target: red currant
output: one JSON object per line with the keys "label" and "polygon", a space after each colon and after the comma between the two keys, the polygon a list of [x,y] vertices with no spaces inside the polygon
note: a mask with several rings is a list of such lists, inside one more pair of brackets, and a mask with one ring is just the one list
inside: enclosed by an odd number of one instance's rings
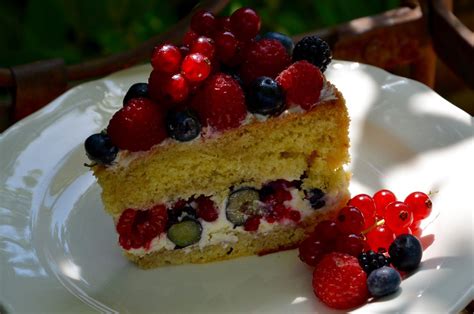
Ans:
{"label": "red currant", "polygon": [[382,189],[384,190],[380,190],[374,194],[373,199],[375,203],[376,211],[376,215],[383,217],[385,216],[385,207],[390,203],[396,201],[396,197],[394,193],[388,190]]}
{"label": "red currant", "polygon": [[183,39],[182,41],[184,46],[190,47],[193,42],[196,41],[199,36],[199,34],[198,34],[192,30],[188,30],[183,37]]}
{"label": "red currant", "polygon": [[244,230],[249,231],[257,231],[259,227],[261,217],[257,215],[249,218],[248,218],[244,224]]}
{"label": "red currant", "polygon": [[396,201],[387,205],[385,211],[385,223],[394,231],[402,230],[410,226],[413,221],[413,214],[411,209],[403,202]]}
{"label": "red currant", "polygon": [[215,38],[217,50],[217,57],[222,61],[227,61],[233,58],[236,53],[237,45],[238,47],[238,42],[233,33],[228,31],[224,31],[226,32],[221,32],[217,34]]}
{"label": "red currant", "polygon": [[228,17],[217,17],[217,30],[222,31],[229,31],[231,30],[231,26],[230,17],[226,16]]}
{"label": "red currant", "polygon": [[407,196],[404,202],[406,204],[411,208],[413,212],[414,220],[417,221],[427,218],[431,214],[432,208],[432,202],[428,195],[422,192],[414,192]]}
{"label": "red currant", "polygon": [[165,87],[165,91],[167,95],[169,95],[174,102],[181,102],[185,100],[188,96],[189,92],[189,87],[188,83],[182,74],[175,74],[170,78]]}
{"label": "red currant", "polygon": [[378,226],[370,231],[370,232],[366,234],[366,239],[372,250],[377,251],[381,248],[387,251],[390,245],[395,238],[395,234],[388,226],[382,225],[383,226]]}
{"label": "red currant", "polygon": [[356,257],[364,250],[365,246],[365,241],[363,236],[355,234],[344,234],[340,235],[336,238],[335,245],[335,251],[348,254]]}
{"label": "red currant", "polygon": [[369,195],[365,194],[359,194],[350,199],[347,205],[352,206],[357,208],[363,213],[365,220],[366,224],[365,224],[364,228],[368,228],[373,225],[375,216],[375,204],[373,200]]}
{"label": "red currant", "polygon": [[199,53],[208,58],[211,60],[214,57],[215,51],[214,41],[211,38],[203,36],[201,36],[195,41],[194,41],[190,48],[190,53]]}
{"label": "red currant", "polygon": [[217,208],[216,208],[214,203],[209,197],[201,196],[196,199],[197,207],[197,215],[205,221],[210,222],[217,220],[217,219],[219,215]]}
{"label": "red currant", "polygon": [[253,39],[258,33],[260,29],[261,23],[260,18],[255,11],[249,8],[240,8],[233,13],[230,18],[231,27],[232,31],[236,36],[239,40],[246,41]]}
{"label": "red currant", "polygon": [[197,33],[201,35],[205,35],[208,36],[212,34],[214,32],[217,25],[215,16],[210,12],[208,11],[203,10],[199,10],[192,16],[191,21],[191,29]]}
{"label": "red currant", "polygon": [[325,242],[333,241],[339,234],[339,230],[335,221],[329,220],[325,220],[318,223],[315,228],[311,235],[312,238],[319,239]]}
{"label": "red currant", "polygon": [[327,245],[323,241],[316,239],[310,237],[304,240],[301,244],[299,248],[299,256],[300,260],[307,264],[311,266],[315,266],[319,261],[328,251]]}
{"label": "red currant", "polygon": [[186,56],[183,61],[181,65],[182,73],[189,81],[194,82],[200,82],[204,80],[209,76],[211,69],[211,63],[208,58],[199,53],[193,53]]}
{"label": "red currant", "polygon": [[179,49],[180,51],[182,56],[187,56],[185,55],[189,54],[189,50],[190,50],[188,46],[182,45],[178,47],[180,48]]}
{"label": "red currant", "polygon": [[301,219],[301,215],[299,211],[295,210],[290,210],[289,214],[288,212],[289,219],[295,222],[299,222]]}
{"label": "red currant", "polygon": [[365,220],[363,215],[360,210],[355,207],[350,206],[346,206],[341,209],[338,214],[336,222],[338,228],[341,233],[346,234],[356,234],[360,233],[363,229],[365,225]]}
{"label": "red currant", "polygon": [[175,73],[179,71],[180,66],[182,57],[179,48],[173,45],[167,44],[155,47],[154,51],[153,51],[151,59],[151,63],[154,69],[161,72],[168,73]]}

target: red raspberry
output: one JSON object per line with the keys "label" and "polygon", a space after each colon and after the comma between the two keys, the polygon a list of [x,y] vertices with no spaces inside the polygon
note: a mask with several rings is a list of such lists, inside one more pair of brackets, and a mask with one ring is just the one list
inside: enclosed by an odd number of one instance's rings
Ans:
{"label": "red raspberry", "polygon": [[244,230],[249,231],[257,231],[259,227],[261,217],[257,215],[249,218],[248,218],[244,224]]}
{"label": "red raspberry", "polygon": [[282,87],[285,92],[287,106],[301,106],[303,109],[308,110],[319,100],[320,95],[323,84],[324,78],[319,68],[306,61],[298,61],[279,74],[276,80]]}
{"label": "red raspberry", "polygon": [[256,79],[261,76],[266,76],[274,78],[290,64],[291,59],[284,46],[278,40],[272,39],[263,39],[253,43],[249,46],[244,55],[243,62],[240,69],[241,78],[242,78],[245,84],[250,84]]}
{"label": "red raspberry", "polygon": [[252,39],[257,35],[260,29],[261,23],[260,18],[255,11],[249,8],[244,7],[235,11],[230,17],[230,25],[233,32],[240,40],[245,41]]}
{"label": "red raspberry", "polygon": [[129,101],[127,106],[122,108],[114,114],[107,128],[107,132],[111,139],[114,145],[122,149],[133,151],[141,151],[150,149],[154,145],[159,143],[164,140],[167,136],[164,120],[164,114],[161,108],[149,99],[141,98],[134,98]]}
{"label": "red raspberry", "polygon": [[299,222],[301,219],[301,215],[299,211],[295,210],[290,210],[289,214],[288,212],[289,219],[295,222]]}
{"label": "red raspberry", "polygon": [[179,48],[173,45],[167,44],[155,47],[154,51],[153,51],[151,59],[151,63],[154,69],[161,72],[170,73],[176,73],[180,68],[182,58],[181,53]]}
{"label": "red raspberry", "polygon": [[368,300],[369,294],[366,282],[367,280],[367,275],[360,266],[356,257],[341,253],[330,253],[323,257],[314,270],[312,284],[315,295],[325,304],[332,308],[339,309],[349,309],[363,304]]}
{"label": "red raspberry", "polygon": [[119,234],[123,234],[127,235],[131,233],[132,231],[133,223],[135,219],[137,212],[136,210],[129,208],[128,207],[121,215],[118,222],[117,221],[116,229]]}
{"label": "red raspberry", "polygon": [[198,91],[192,102],[192,107],[197,110],[201,118],[202,123],[217,130],[224,130],[237,127],[245,119],[247,112],[245,104],[245,98],[242,90],[238,82],[229,75],[221,73],[218,73],[209,78],[204,84],[202,89]]}
{"label": "red raspberry", "polygon": [[218,217],[219,214],[217,209],[215,206],[214,202],[208,197],[202,196],[201,194],[196,200],[197,205],[198,205],[197,209],[197,213],[199,217],[203,219],[205,221],[210,222],[215,221]]}

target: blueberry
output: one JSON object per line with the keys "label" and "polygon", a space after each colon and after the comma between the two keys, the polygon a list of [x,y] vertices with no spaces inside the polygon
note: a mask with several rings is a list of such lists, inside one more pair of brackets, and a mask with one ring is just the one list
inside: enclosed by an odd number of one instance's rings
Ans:
{"label": "blueberry", "polygon": [[269,77],[262,76],[256,79],[252,84],[248,90],[247,96],[247,100],[248,110],[253,113],[256,113],[264,115],[277,115],[281,113],[285,108],[284,97],[282,89],[275,80]]}
{"label": "blueberry", "polygon": [[197,214],[195,209],[187,205],[183,207],[175,209],[168,209],[168,216],[167,225],[168,229],[172,225],[183,221],[192,219],[195,220],[197,219]]}
{"label": "blueberry", "polygon": [[87,156],[92,161],[101,164],[110,164],[115,159],[118,152],[118,147],[114,146],[110,138],[107,134],[103,133],[100,133],[91,135],[87,138],[84,144]]}
{"label": "blueberry", "polygon": [[411,271],[415,269],[419,266],[422,256],[422,247],[420,242],[415,236],[408,234],[402,234],[397,237],[392,243],[389,248],[389,255],[390,255],[392,264],[398,269],[404,271]]}
{"label": "blueberry", "polygon": [[292,55],[294,44],[293,40],[288,36],[284,34],[277,32],[268,32],[262,36],[264,37],[262,38],[269,39],[275,39],[279,41],[280,41],[287,51],[290,56]]}
{"label": "blueberry", "polygon": [[393,293],[397,291],[401,283],[401,279],[400,275],[397,270],[387,266],[384,266],[371,272],[367,279],[367,285],[368,289],[372,296],[376,297],[380,297],[388,295]]}
{"label": "blueberry", "polygon": [[173,243],[177,245],[177,248],[182,248],[193,244],[198,242],[201,238],[202,230],[202,225],[196,220],[192,219],[188,219],[178,223],[174,224],[168,229],[167,236]]}
{"label": "blueberry", "polygon": [[260,210],[259,193],[256,189],[245,187],[239,189],[232,192],[229,196],[226,205],[226,218],[232,223],[236,226],[243,225],[249,217],[253,215],[258,214]]}
{"label": "blueberry", "polygon": [[195,138],[200,134],[201,130],[201,125],[197,116],[193,111],[189,110],[182,111],[172,111],[168,113],[166,121],[167,130],[170,137],[177,140],[182,142],[189,141]]}
{"label": "blueberry", "polygon": [[149,97],[148,90],[148,84],[146,83],[134,83],[129,89],[123,99],[123,105],[125,106],[128,102],[130,99],[142,97],[144,98],[148,98]]}
{"label": "blueberry", "polygon": [[306,197],[310,203],[310,204],[313,209],[317,209],[321,208],[325,206],[325,202],[324,198],[325,194],[322,190],[318,188],[315,188],[305,192]]}

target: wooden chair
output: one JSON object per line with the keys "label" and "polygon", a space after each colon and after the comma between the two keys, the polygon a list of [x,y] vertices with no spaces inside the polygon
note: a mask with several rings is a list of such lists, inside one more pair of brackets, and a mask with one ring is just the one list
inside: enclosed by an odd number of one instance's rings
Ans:
{"label": "wooden chair", "polygon": [[[360,18],[338,26],[312,32],[327,40],[333,49],[334,58],[362,62],[390,70],[404,65],[409,68],[411,77],[432,87],[434,83],[436,58],[438,57],[469,86],[474,88],[474,34],[461,23],[452,13],[452,0],[402,1],[401,7],[378,15]],[[168,31],[150,39],[134,49],[106,57],[73,65],[66,65],[62,59],[54,59],[6,68],[0,68],[0,88],[7,88],[12,93],[12,102],[8,104],[0,104],[0,116],[8,117],[6,125],[0,125],[0,131],[7,126],[37,110],[51,101],[77,82],[97,78],[148,60],[154,46],[164,41],[178,42],[186,30],[192,12]],[[208,0],[202,2],[201,6],[215,13],[223,9],[229,1]],[[296,40],[307,34],[295,36]]]}

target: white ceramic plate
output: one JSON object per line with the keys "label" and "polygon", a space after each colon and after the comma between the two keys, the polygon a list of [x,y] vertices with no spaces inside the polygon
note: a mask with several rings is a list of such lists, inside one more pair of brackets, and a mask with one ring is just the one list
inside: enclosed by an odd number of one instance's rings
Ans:
{"label": "white ceramic plate", "polygon": [[[40,312],[122,312],[129,313],[150,312],[175,313],[192,312],[210,313],[239,312],[303,313],[326,312],[330,311],[312,295],[311,270],[298,260],[296,250],[259,257],[251,257],[202,265],[188,265],[143,271],[126,261],[118,247],[112,221],[103,210],[99,188],[93,176],[83,164],[86,160],[82,142],[87,136],[104,128],[112,114],[119,108],[126,89],[134,82],[145,81],[150,70],[147,66],[140,66],[74,88],[43,109],[6,130],[0,138],[0,309],[9,313]],[[355,312],[443,312],[460,310],[474,297],[473,278],[473,218],[472,214],[473,136],[472,117],[452,105],[423,85],[370,66],[354,63],[334,61],[326,75],[345,94],[351,117],[352,193],[371,193],[382,188],[389,188],[402,198],[414,190],[439,191],[434,197],[434,211],[424,230],[425,240],[435,240],[424,252],[422,265],[416,273],[403,281],[399,294],[359,307]]]}

